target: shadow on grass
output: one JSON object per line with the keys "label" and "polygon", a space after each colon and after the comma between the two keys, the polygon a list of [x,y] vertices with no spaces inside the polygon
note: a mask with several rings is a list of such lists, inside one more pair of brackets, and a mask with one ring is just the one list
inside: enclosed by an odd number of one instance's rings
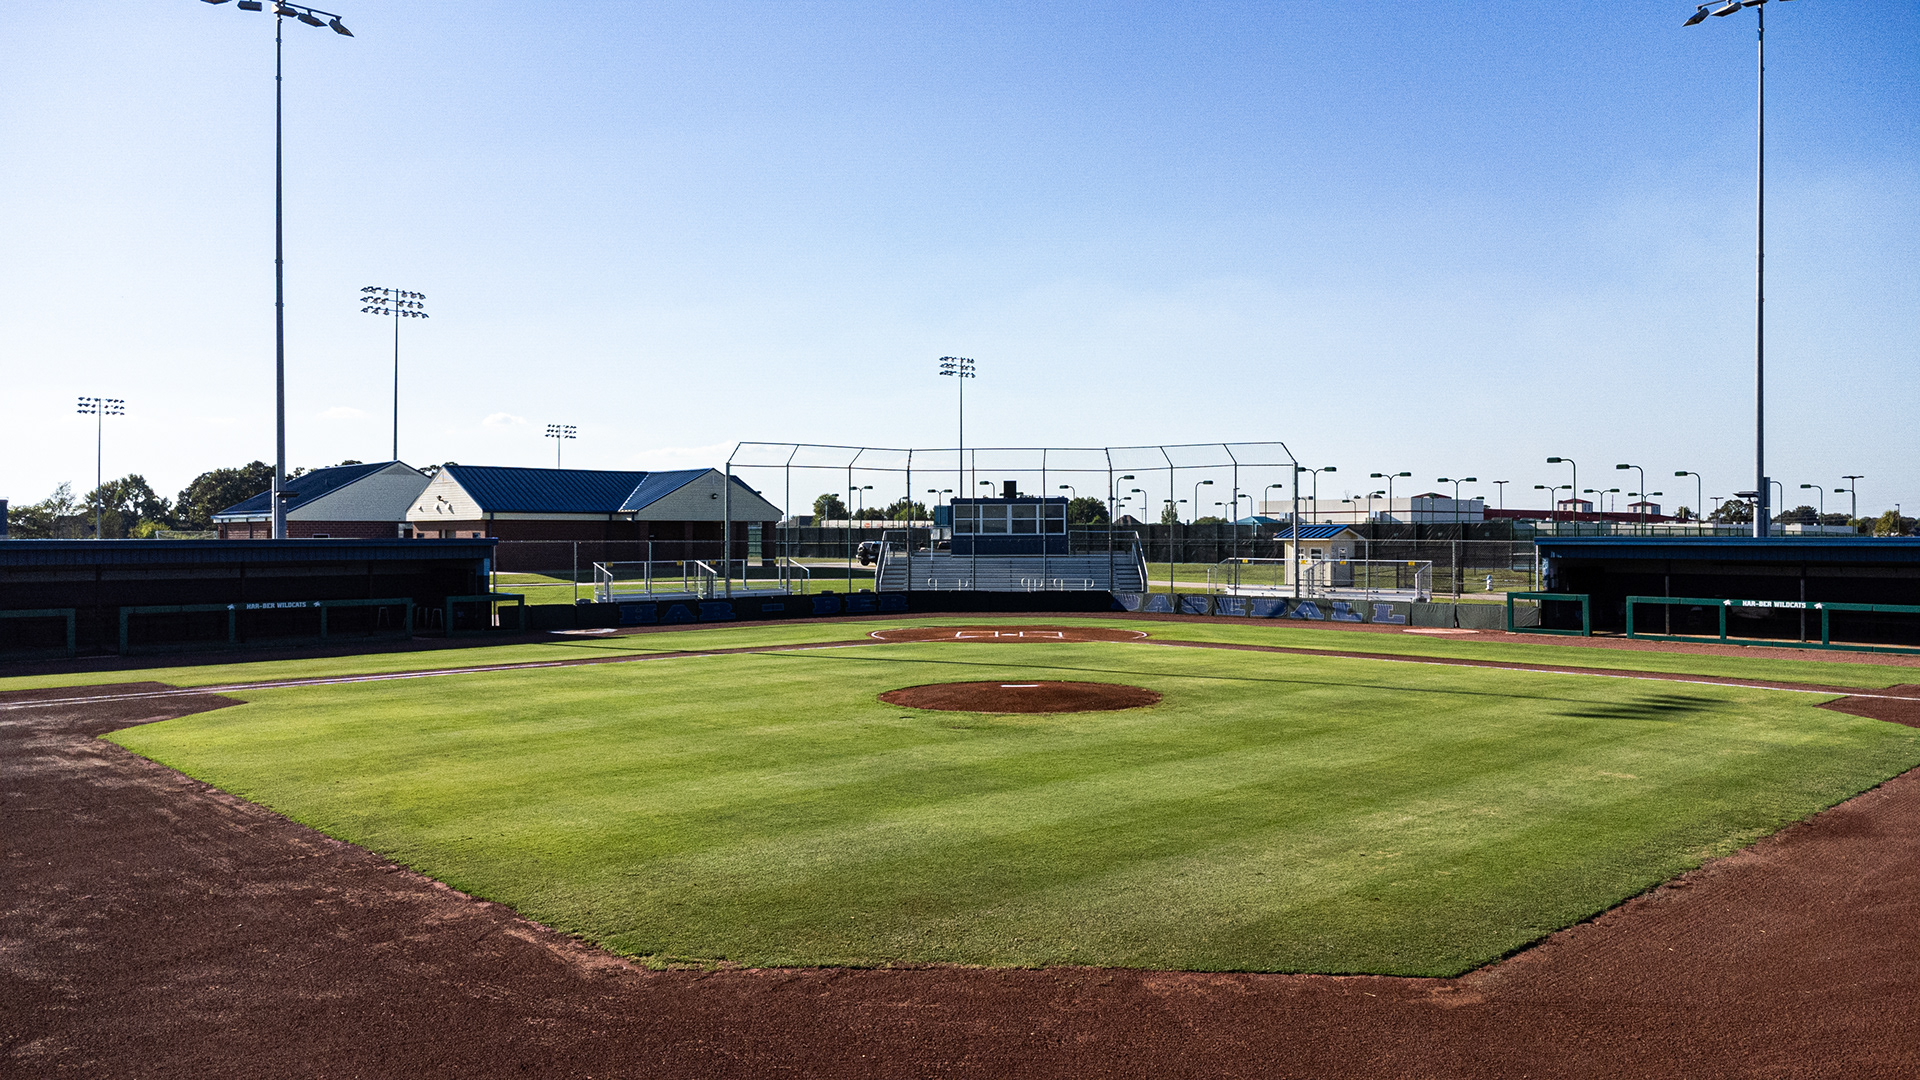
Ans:
{"label": "shadow on grass", "polygon": [[1720,702],[1677,694],[1651,694],[1628,701],[1613,703],[1587,703],[1584,709],[1566,711],[1562,715],[1578,718],[1630,720],[1661,720],[1676,719],[1684,715],[1714,710],[1721,706]]}

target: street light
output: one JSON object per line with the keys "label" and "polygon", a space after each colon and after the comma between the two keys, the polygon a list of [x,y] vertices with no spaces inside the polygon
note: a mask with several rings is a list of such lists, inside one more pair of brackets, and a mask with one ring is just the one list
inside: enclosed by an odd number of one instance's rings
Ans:
{"label": "street light", "polygon": [[392,459],[398,462],[399,396],[399,324],[405,318],[429,318],[424,309],[424,293],[382,287],[368,286],[361,289],[362,313],[392,317],[394,323],[393,372],[393,430]]}
{"label": "street light", "polygon": [[1454,493],[1453,508],[1456,525],[1460,524],[1459,501],[1459,487],[1462,482],[1478,482],[1476,477],[1468,477],[1455,479],[1443,478],[1437,478],[1436,482],[1443,483],[1452,483],[1455,489]]}
{"label": "street light", "polygon": [[[1551,464],[1560,463],[1568,463],[1572,469],[1571,483],[1567,486],[1571,492],[1575,491],[1578,485],[1577,476],[1577,464],[1573,459],[1555,456],[1546,458],[1546,462]],[[1576,527],[1578,522],[1578,505],[1576,499],[1573,511],[1573,517]],[[1536,484],[1537,488],[1542,486]],[[1554,490],[1558,489],[1557,485]]]}
{"label": "street light", "polygon": [[[1643,467],[1637,465],[1627,464],[1616,464],[1616,470],[1635,469],[1639,474],[1641,487],[1644,491],[1646,487],[1645,480],[1645,472]],[[1644,507],[1639,514],[1640,523],[1644,525]]]}
{"label": "street light", "polygon": [[[1315,505],[1313,509],[1314,519],[1317,523],[1317,503],[1318,499],[1317,488],[1318,473],[1337,471],[1336,467],[1330,466],[1315,468],[1309,468],[1295,465],[1296,476],[1299,472],[1307,472],[1313,474],[1313,501]],[[1283,485],[1269,485],[1270,488]]]}
{"label": "street light", "polygon": [[1753,521],[1753,537],[1762,538],[1770,534],[1767,504],[1770,493],[1764,463],[1764,175],[1765,126],[1764,0],[1726,0],[1716,8],[1714,3],[1701,4],[1682,25],[1693,26],[1704,21],[1707,16],[1725,17],[1745,7],[1755,7],[1757,20],[1756,216],[1754,408],[1755,412],[1755,509]]}
{"label": "street light", "polygon": [[955,377],[958,391],[957,461],[958,465],[958,480],[964,484],[966,477],[964,439],[964,390],[965,380],[977,378],[975,361],[969,358],[949,356],[939,359],[939,375],[947,377]]}
{"label": "street light", "polygon": [[[1550,494],[1550,504],[1553,508],[1553,512],[1557,512],[1557,491],[1563,489],[1569,490],[1571,495],[1574,491],[1573,485],[1542,485],[1536,484],[1533,489],[1540,490],[1548,490]],[[1578,518],[1577,501],[1574,508],[1574,520],[1577,526]],[[1549,461],[1557,461],[1560,459],[1549,459]]]}
{"label": "street light", "polygon": [[1393,510],[1393,499],[1392,490],[1395,477],[1410,477],[1412,473],[1405,471],[1396,473],[1381,473],[1377,472],[1369,474],[1369,478],[1380,478],[1386,480],[1386,495],[1389,505],[1387,513],[1391,514]]}
{"label": "street light", "polygon": [[576,439],[576,430],[575,425],[548,424],[544,437],[556,440],[556,469],[561,468],[561,449],[564,441]]}
{"label": "street light", "polygon": [[1675,477],[1693,476],[1696,480],[1696,487],[1697,495],[1695,509],[1697,532],[1701,531],[1697,523],[1704,512],[1704,495],[1703,480],[1699,473],[1686,470],[1679,470],[1674,473]]}
{"label": "street light", "polygon": [[1193,497],[1189,505],[1193,511],[1194,519],[1197,523],[1198,513],[1198,506],[1201,504],[1198,496],[1198,487],[1203,486],[1213,486],[1215,482],[1211,479],[1207,479],[1196,482],[1194,486]]}
{"label": "street light", "polygon": [[1504,510],[1504,486],[1511,481],[1508,480],[1497,480],[1492,482],[1497,486],[1499,502],[1499,509]]}
{"label": "street light", "polygon": [[94,415],[96,419],[96,486],[94,494],[96,524],[94,536],[95,540],[103,538],[102,528],[103,476],[102,464],[103,456],[103,437],[104,419],[109,416],[125,416],[124,399],[79,396],[78,400],[77,413],[83,415]]}
{"label": "street light", "polygon": [[1826,493],[1826,489],[1818,485],[1803,483],[1798,486],[1802,489],[1815,489],[1820,491],[1819,501],[1820,511],[1820,518],[1817,523],[1823,531],[1825,526],[1824,497]]}
{"label": "street light", "polygon": [[[276,462],[272,487],[271,516],[273,539],[284,539],[286,532],[285,508],[282,493],[287,478],[285,424],[285,327],[282,94],[282,43],[281,24],[287,16],[313,26],[323,25],[319,16],[327,16],[325,24],[342,36],[353,36],[337,15],[296,3],[276,2],[273,9],[275,20],[275,219],[276,339],[275,378],[276,415]],[[259,0],[240,0],[239,10],[260,11],[264,7]],[[204,0],[213,5],[227,0]]]}
{"label": "street light", "polygon": [[1849,482],[1848,492],[1850,496],[1850,521],[1857,521],[1857,479],[1865,478],[1865,474],[1851,474],[1842,477]]}

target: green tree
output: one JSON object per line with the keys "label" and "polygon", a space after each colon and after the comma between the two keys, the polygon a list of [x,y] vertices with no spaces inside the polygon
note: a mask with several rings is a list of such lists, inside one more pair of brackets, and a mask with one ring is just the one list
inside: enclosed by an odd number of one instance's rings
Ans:
{"label": "green tree", "polygon": [[1164,525],[1178,524],[1180,520],[1178,506],[1173,500],[1167,500],[1163,505],[1163,509],[1159,522]]}
{"label": "green tree", "polygon": [[62,482],[52,495],[38,503],[12,507],[8,514],[10,536],[21,539],[81,539],[91,531],[91,521],[85,506],[73,496],[70,484]]}
{"label": "green tree", "polygon": [[1709,520],[1716,523],[1733,524],[1744,524],[1751,523],[1753,516],[1753,503],[1738,499],[1725,502],[1709,516]]}
{"label": "green tree", "polygon": [[825,520],[844,520],[849,518],[847,507],[837,494],[827,492],[817,497],[813,505],[815,523]]}
{"label": "green tree", "polygon": [[171,527],[173,519],[172,505],[166,498],[157,495],[140,474],[131,474],[123,478],[106,482],[87,495],[84,506],[90,511],[96,505],[100,508],[101,534],[108,538],[125,538],[134,534],[139,525],[150,522],[150,527]]}
{"label": "green tree", "polygon": [[1067,512],[1068,524],[1094,525],[1105,524],[1110,520],[1108,509],[1100,499],[1093,497],[1076,497],[1069,502]]}
{"label": "green tree", "polygon": [[1807,505],[1802,505],[1776,515],[1773,521],[1785,524],[1799,524],[1808,525],[1818,523],[1818,514],[1814,507]]}
{"label": "green tree", "polygon": [[1903,536],[1912,533],[1916,519],[1899,515],[1895,510],[1888,510],[1873,521],[1872,531],[1875,536]]}
{"label": "green tree", "polygon": [[273,467],[257,460],[241,467],[216,469],[201,474],[179,493],[175,506],[175,517],[180,528],[195,530],[211,528],[213,515],[271,488],[274,475]]}
{"label": "green tree", "polygon": [[1225,518],[1218,516],[1210,515],[1202,517],[1196,519],[1192,524],[1197,525],[1211,525],[1226,524]]}
{"label": "green tree", "polygon": [[912,501],[904,497],[883,508],[870,508],[862,511],[860,515],[861,519],[908,520],[925,520],[931,517],[923,503]]}

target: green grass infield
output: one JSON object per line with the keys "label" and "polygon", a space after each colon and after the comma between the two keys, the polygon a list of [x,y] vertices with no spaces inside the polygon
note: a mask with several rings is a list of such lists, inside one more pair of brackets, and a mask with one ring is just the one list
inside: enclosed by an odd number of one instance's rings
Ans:
{"label": "green grass infield", "polygon": [[[935,963],[1451,975],[1476,967],[1919,764],[1920,731],[1812,707],[1822,698],[1800,693],[1298,655],[1109,644],[966,645],[926,643],[716,656],[242,692],[247,705],[121,731],[110,737],[128,748],[544,923],[653,964],[864,965]],[[878,703],[885,690],[943,681],[1116,681],[1162,692],[1159,706],[1118,712],[1015,716],[925,712]],[[582,643],[581,648],[706,648],[862,635],[870,623],[705,630]],[[1328,648],[1460,650],[1471,645],[1394,636],[1221,627],[1295,645],[1316,632]],[[1660,654],[1581,649],[1577,662],[1651,667]],[[394,655],[254,667],[363,670]],[[1765,662],[1674,656],[1763,678]],[[1193,625],[1130,623],[1169,637],[1196,637]],[[1820,665],[1828,682],[1868,666]],[[1572,662],[1575,649],[1514,645]],[[448,652],[411,656],[440,667]]]}

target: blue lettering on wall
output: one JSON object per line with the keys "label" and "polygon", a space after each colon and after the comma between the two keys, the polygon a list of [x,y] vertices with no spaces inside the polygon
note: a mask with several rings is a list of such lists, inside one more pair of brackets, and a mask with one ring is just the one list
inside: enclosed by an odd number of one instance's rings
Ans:
{"label": "blue lettering on wall", "polygon": [[880,610],[884,612],[906,612],[909,607],[905,594],[889,593],[880,595]]}
{"label": "blue lettering on wall", "polygon": [[1115,593],[1113,597],[1116,610],[1137,611],[1141,610],[1143,599],[1143,594],[1135,593]]}
{"label": "blue lettering on wall", "polygon": [[785,606],[783,602],[777,601],[763,601],[760,606],[760,613],[763,615],[775,612],[785,612]]}
{"label": "blue lettering on wall", "polygon": [[1287,600],[1283,598],[1257,598],[1252,601],[1252,617],[1259,618],[1275,618],[1284,616],[1287,608]]}
{"label": "blue lettering on wall", "polygon": [[1173,609],[1170,594],[1151,594],[1146,597],[1144,602],[1139,610],[1146,612],[1172,613]]}
{"label": "blue lettering on wall", "polygon": [[871,613],[877,610],[877,598],[872,594],[854,594],[847,597],[847,612]]}
{"label": "blue lettering on wall", "polygon": [[699,618],[701,622],[734,620],[736,616],[731,603],[723,601],[708,601],[699,603]]}
{"label": "blue lettering on wall", "polygon": [[821,615],[838,613],[841,608],[840,597],[830,594],[813,597],[812,614]]}
{"label": "blue lettering on wall", "polygon": [[1187,614],[1204,615],[1208,613],[1210,597],[1203,595],[1186,595],[1179,597],[1180,612]]}
{"label": "blue lettering on wall", "polygon": [[644,603],[642,604],[622,604],[619,608],[619,625],[633,625],[652,624],[657,622],[657,604]]}
{"label": "blue lettering on wall", "polygon": [[674,603],[669,606],[665,612],[661,614],[659,621],[664,624],[692,622],[696,621],[695,613],[682,603]]}
{"label": "blue lettering on wall", "polygon": [[1341,601],[1333,601],[1332,606],[1332,613],[1330,617],[1332,621],[1355,622],[1363,622],[1362,616],[1351,609],[1348,603]]}
{"label": "blue lettering on wall", "polygon": [[1312,600],[1302,600],[1286,617],[1294,619],[1301,619],[1324,620],[1324,616]]}
{"label": "blue lettering on wall", "polygon": [[1377,602],[1372,605],[1372,614],[1371,621],[1375,623],[1384,623],[1403,624],[1407,622],[1407,616],[1395,612],[1392,604],[1388,602]]}
{"label": "blue lettering on wall", "polygon": [[1248,614],[1248,599],[1239,597],[1222,596],[1215,599],[1215,613],[1219,615],[1232,616],[1244,616]]}

